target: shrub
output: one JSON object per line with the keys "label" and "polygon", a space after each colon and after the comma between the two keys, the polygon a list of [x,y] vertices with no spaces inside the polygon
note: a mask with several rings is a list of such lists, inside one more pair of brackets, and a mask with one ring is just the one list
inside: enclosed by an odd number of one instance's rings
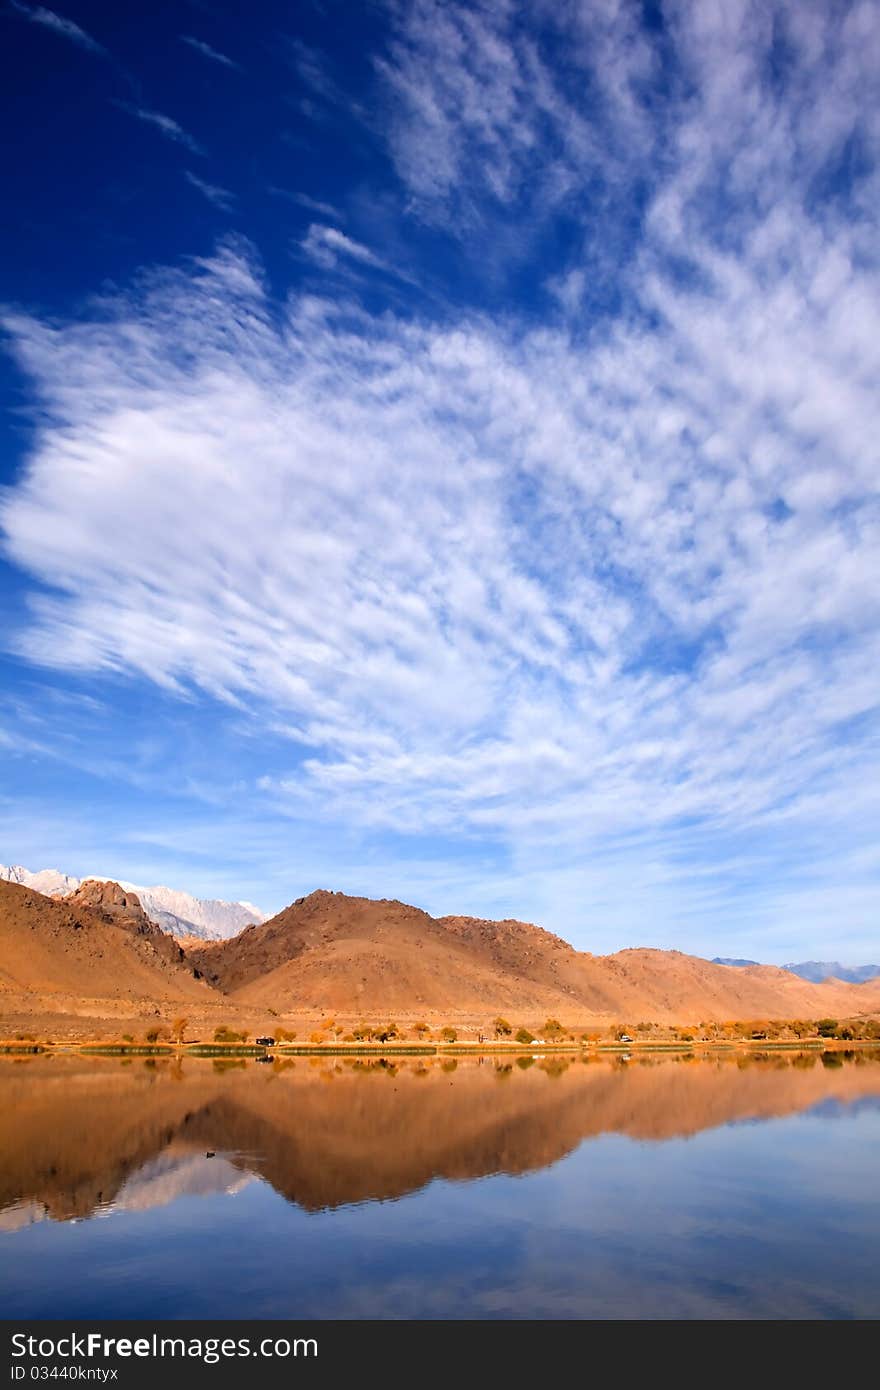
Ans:
{"label": "shrub", "polygon": [[133,1035],[127,1033],[122,1035],[122,1041],[129,1043],[133,1043],[134,1041]]}
{"label": "shrub", "polygon": [[459,1037],[456,1029],[450,1026],[444,1026],[440,1031],[440,1036],[443,1041],[451,1043],[455,1043]]}
{"label": "shrub", "polygon": [[310,1043],[315,1044],[322,1044],[324,1040],[324,1035],[320,1032],[311,1032],[309,1039]]}
{"label": "shrub", "polygon": [[501,1037],[508,1037],[512,1032],[512,1027],[507,1020],[499,1016],[494,1021],[493,1025],[496,1036]]}
{"label": "shrub", "polygon": [[146,1043],[153,1043],[158,1042],[160,1030],[156,1026],[146,1031],[145,1036]]}
{"label": "shrub", "polygon": [[393,1039],[399,1035],[396,1023],[389,1023],[389,1024],[374,1031],[372,1036],[382,1043]]}
{"label": "shrub", "polygon": [[188,1026],[188,1019],[180,1017],[173,1020],[171,1027],[171,1033],[172,1037],[176,1042],[181,1043],[184,1041],[185,1033]]}
{"label": "shrub", "polygon": [[542,1032],[545,1037],[552,1038],[557,1038],[565,1032],[562,1024],[554,1018],[548,1018],[543,1027]]}
{"label": "shrub", "polygon": [[529,1044],[534,1041],[534,1036],[524,1027],[520,1027],[515,1035],[515,1040],[520,1043],[525,1044]]}
{"label": "shrub", "polygon": [[241,1043],[246,1040],[247,1034],[240,1033],[231,1029],[226,1025],[221,1025],[215,1029],[214,1036],[215,1043],[226,1044],[232,1044]]}
{"label": "shrub", "polygon": [[838,1020],[829,1018],[817,1020],[816,1029],[820,1037],[830,1038],[835,1036],[838,1025]]}
{"label": "shrub", "polygon": [[413,1024],[413,1030],[419,1038],[431,1032],[428,1024],[422,1021]]}

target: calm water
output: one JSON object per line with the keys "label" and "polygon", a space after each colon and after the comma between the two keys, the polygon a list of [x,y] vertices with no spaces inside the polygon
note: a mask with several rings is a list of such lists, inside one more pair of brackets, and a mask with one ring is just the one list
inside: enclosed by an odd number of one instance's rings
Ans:
{"label": "calm water", "polygon": [[474,1318],[705,1317],[877,1317],[880,1313],[880,1053],[573,1061],[547,1057],[523,1066],[495,1060],[402,1059],[393,1066],[304,1058],[274,1063],[62,1058],[0,1059],[0,1300],[5,1316]]}

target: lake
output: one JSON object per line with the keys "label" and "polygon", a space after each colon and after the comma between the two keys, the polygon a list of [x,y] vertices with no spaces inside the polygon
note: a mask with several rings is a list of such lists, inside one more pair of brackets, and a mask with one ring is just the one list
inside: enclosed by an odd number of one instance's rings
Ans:
{"label": "lake", "polygon": [[76,1318],[874,1318],[880,1315],[880,1051],[579,1057],[352,1059],[298,1057],[273,1061],[51,1056],[0,1059],[0,1297],[5,1317]]}

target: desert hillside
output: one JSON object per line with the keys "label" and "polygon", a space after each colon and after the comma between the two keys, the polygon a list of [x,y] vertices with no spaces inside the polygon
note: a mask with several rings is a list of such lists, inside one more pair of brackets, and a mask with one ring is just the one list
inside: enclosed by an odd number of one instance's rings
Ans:
{"label": "desert hillside", "polygon": [[211,991],[194,973],[194,968],[174,941],[146,918],[135,895],[122,893],[115,884],[86,884],[72,897],[56,901],[17,884],[0,880],[0,1008],[8,994],[61,995],[83,999],[98,998],[137,1001],[200,1001],[211,996]]}
{"label": "desert hillside", "polygon": [[859,985],[830,981],[817,985],[775,967],[732,968],[672,951],[628,949],[603,957],[579,951],[540,927],[513,920],[494,922],[463,916],[437,918],[404,903],[319,891],[302,898],[262,925],[249,927],[228,941],[196,945],[188,951],[146,915],[136,894],[115,884],[89,880],[64,900],[51,899],[18,884],[0,881],[0,1013],[17,1027],[27,1014],[58,1013],[99,1018],[146,1017],[178,1001],[200,1031],[231,1020],[264,1029],[268,1016],[305,1019],[333,1014],[352,1019],[455,1019],[482,1031],[497,1013],[534,1024],[552,1014],[570,1026],[644,1020],[662,1024],[764,1018],[854,1017],[880,1013],[880,981]]}
{"label": "desert hillside", "polygon": [[229,941],[193,949],[191,957],[215,988],[241,1004],[295,1012],[314,1009],[369,1015],[422,1011],[552,1013],[570,1021],[615,1017],[657,1020],[818,1017],[830,1013],[851,1015],[880,1010],[880,983],[856,986],[831,981],[817,986],[778,968],[757,966],[738,970],[672,951],[633,949],[602,957],[579,951],[540,927],[513,920],[494,922],[459,915],[435,919],[420,909],[392,900],[372,900],[319,890],[299,900],[262,925],[250,927]]}

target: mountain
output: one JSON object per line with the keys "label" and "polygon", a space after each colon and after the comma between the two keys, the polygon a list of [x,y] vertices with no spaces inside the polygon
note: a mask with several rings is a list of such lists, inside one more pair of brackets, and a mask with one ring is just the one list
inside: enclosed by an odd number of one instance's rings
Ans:
{"label": "mountain", "polygon": [[375,1017],[416,1012],[467,1013],[491,1017],[494,1012],[534,1017],[546,1012],[571,1023],[589,1020],[667,1021],[842,1016],[880,1009],[880,988],[806,982],[779,967],[754,965],[735,970],[674,951],[630,948],[605,957],[581,952],[538,926],[513,920],[495,922],[464,916],[433,918],[418,908],[393,900],[373,900],[320,890],[298,900],[266,923],[250,927],[231,940],[194,947],[189,955],[217,989],[241,1005],[292,1012],[318,1010]]}
{"label": "mountain", "polygon": [[880,984],[811,983],[777,967],[756,965],[734,969],[674,951],[631,949],[603,957],[581,952],[538,926],[510,919],[496,922],[464,916],[435,917],[397,900],[373,900],[320,890],[300,899],[264,924],[250,926],[233,938],[184,947],[148,917],[138,895],[116,882],[86,880],[64,898],[49,898],[17,883],[0,881],[0,1012],[6,1019],[43,1013],[111,1018],[160,1013],[162,1001],[188,1001],[186,1011],[197,1029],[210,1029],[230,1011],[243,1021],[264,1019],[268,1010],[290,1017],[326,1013],[373,1020],[427,1015],[435,1022],[467,1018],[469,1027],[486,1028],[497,1013],[533,1026],[550,1014],[572,1026],[620,1022],[697,1023],[702,1020],[844,1017],[880,1011]]}
{"label": "mountain", "polygon": [[830,978],[854,984],[859,984],[880,977],[880,965],[868,965],[853,967],[846,967],[837,962],[822,962],[810,961],[794,964],[787,964],[783,968],[806,980],[818,983]]}
{"label": "mountain", "polygon": [[[200,899],[186,892],[161,886],[146,887],[122,880],[120,886],[137,894],[147,915],[173,935],[182,938],[196,937],[205,940],[224,939],[234,935],[248,924],[264,922],[265,913],[248,901],[229,902],[224,900]],[[86,880],[73,877],[54,869],[48,869],[32,872],[20,865],[0,866],[0,879],[22,884],[50,896],[64,896],[73,892]]]}
{"label": "mountain", "polygon": [[84,885],[71,898],[51,899],[17,883],[0,880],[0,1011],[13,1010],[24,996],[41,1005],[46,995],[71,1001],[69,1012],[76,1013],[82,1000],[119,1000],[145,1007],[156,1001],[211,1001],[211,989],[199,979],[180,946],[145,917],[139,906],[113,884]]}
{"label": "mountain", "polygon": [[168,932],[179,937],[193,937],[205,940],[218,940],[232,937],[248,925],[261,923],[266,920],[265,914],[252,903],[245,901],[232,902],[213,899],[199,899],[186,892],[161,886],[143,887],[122,881],[121,886],[137,892],[145,911]]}
{"label": "mountain", "polygon": [[55,869],[46,869],[32,872],[20,865],[0,866],[0,882],[5,881],[21,884],[47,896],[64,895],[77,889],[81,883],[80,879],[67,875]]}
{"label": "mountain", "polygon": [[[810,982],[819,983],[829,979],[855,984],[859,984],[880,977],[880,965],[869,965],[854,967],[846,967],[837,962],[824,962],[810,961],[808,962],[784,964],[781,968]],[[715,957],[711,963],[734,967],[744,967],[758,965],[754,960]]]}

